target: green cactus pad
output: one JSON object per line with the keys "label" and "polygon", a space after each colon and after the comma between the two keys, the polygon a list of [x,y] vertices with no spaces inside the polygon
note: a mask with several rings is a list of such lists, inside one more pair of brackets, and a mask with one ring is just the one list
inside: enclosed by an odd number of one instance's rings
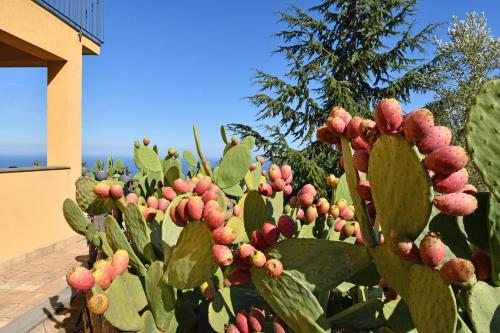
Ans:
{"label": "green cactus pad", "polygon": [[[298,234],[298,238],[311,238],[325,239],[328,237],[329,229],[328,225],[326,223],[326,218],[319,217],[313,222],[309,224],[305,224],[300,227],[300,222],[298,222],[299,233]],[[352,244],[356,240],[352,237]]]}
{"label": "green cactus pad", "polygon": [[214,274],[217,268],[212,255],[212,246],[214,243],[211,232],[204,222],[191,222],[184,227],[168,264],[166,272],[167,283],[177,289],[187,289],[196,287],[211,278]]}
{"label": "green cactus pad", "polygon": [[345,173],[348,184],[350,195],[354,205],[357,221],[359,222],[363,240],[366,246],[370,247],[378,243],[377,236],[371,224],[367,209],[365,204],[356,191],[356,189],[360,181],[360,175],[353,165],[352,160],[352,149],[347,137],[341,136],[342,146],[342,153],[344,164]]}
{"label": "green cactus pad", "polygon": [[370,250],[371,253],[380,274],[392,288],[396,290],[404,299],[408,299],[409,295],[409,276],[412,263],[402,258],[393,252],[391,248],[386,243]]}
{"label": "green cactus pad", "polygon": [[492,270],[491,274],[492,278],[493,284],[500,288],[500,205],[495,196],[491,195],[489,199],[489,208],[488,219],[489,224],[488,226],[490,239],[489,240],[490,254]]}
{"label": "green cactus pad", "polygon": [[142,314],[141,319],[143,323],[143,328],[138,332],[141,333],[161,333],[161,332],[156,326],[154,318],[151,312],[152,311],[147,310]]}
{"label": "green cactus pad", "polygon": [[106,255],[107,257],[111,257],[112,256],[114,252],[112,248],[107,239],[105,232],[100,232],[98,233],[101,240],[101,247],[103,251]]}
{"label": "green cactus pad", "polygon": [[250,240],[249,239],[245,230],[245,226],[243,220],[235,216],[233,216],[227,221],[226,226],[230,227],[235,233],[236,234],[236,238],[234,242],[233,243],[247,242]]}
{"label": "green cactus pad", "polygon": [[144,289],[138,276],[135,275],[128,272],[125,272],[120,275],[120,277],[126,285],[126,287],[133,302],[135,309],[139,312],[145,308],[148,303]]}
{"label": "green cactus pad", "polygon": [[171,202],[167,211],[164,216],[162,224],[162,239],[163,243],[171,247],[176,245],[179,237],[183,229],[183,228],[176,225],[172,220],[169,212],[172,207],[176,207],[181,200],[190,196],[190,194],[182,194],[184,195],[179,195]]}
{"label": "green cactus pad", "polygon": [[307,316],[317,323],[322,327],[327,327],[322,308],[311,291],[304,286],[304,282],[285,270],[278,278],[270,278],[262,268],[257,268],[253,267],[251,270],[252,274],[252,280],[255,286],[264,299],[282,320],[296,332],[301,332],[301,327],[299,324],[298,311],[303,311],[303,315]]}
{"label": "green cactus pad", "polygon": [[208,319],[209,323],[213,330],[219,333],[225,333],[225,325],[230,322],[231,319],[234,318],[234,313],[232,310],[230,290],[229,288],[224,288],[216,292],[215,297],[208,305]]}
{"label": "green cactus pad", "polygon": [[163,279],[163,263],[159,261],[155,261],[148,269],[145,279],[145,285],[147,298],[154,317],[155,318],[156,326],[162,331],[166,331],[174,315],[175,305],[175,296],[173,288],[166,284]]}
{"label": "green cactus pad", "polygon": [[500,287],[493,287],[484,282],[479,281],[470,288],[467,293],[467,311],[471,320],[475,332],[496,332],[500,331],[500,316],[498,312],[500,311]]}
{"label": "green cactus pad", "polygon": [[181,163],[179,159],[167,159],[163,161],[163,171],[165,179],[168,185],[172,185],[174,180],[180,178],[182,174],[182,168]]}
{"label": "green cactus pad", "polygon": [[320,239],[306,239],[292,238],[277,243],[267,250],[267,257],[279,259],[283,264],[285,271],[295,271],[298,276],[312,284],[319,290],[327,290],[333,288],[345,280],[371,264],[371,259],[366,248],[361,246],[354,245],[338,241],[331,241]]}
{"label": "green cactus pad", "polygon": [[110,216],[106,216],[105,221],[105,231],[107,239],[111,247],[115,251],[119,249],[123,249],[127,251],[130,259],[130,263],[143,277],[146,273],[146,269],[140,259],[139,259],[130,245],[125,235],[118,224],[114,217]]}
{"label": "green cactus pad", "polygon": [[409,309],[407,304],[400,298],[397,300],[393,300],[385,303],[383,309],[383,314],[387,321],[387,325],[395,331],[398,332],[417,332],[413,323]]}
{"label": "green cactus pad", "polygon": [[350,192],[346,174],[344,173],[339,179],[339,181],[335,190],[335,195],[333,203],[340,199],[344,199],[347,201],[348,205],[353,205],[353,200],[352,200]]}
{"label": "green cactus pad", "polygon": [[252,231],[256,230],[261,228],[264,223],[267,219],[267,211],[266,204],[263,198],[258,191],[254,190],[247,193],[244,202],[244,207],[243,211],[245,227],[246,232],[249,239],[251,239]]}
{"label": "green cactus pad", "polygon": [[222,188],[228,188],[236,184],[243,179],[248,170],[251,158],[251,150],[245,145],[240,144],[229,150],[225,155],[222,160],[220,164],[218,173],[217,178],[217,185]]}
{"label": "green cactus pad", "polygon": [[145,146],[140,145],[139,147],[134,149],[134,161],[136,165],[139,169],[144,169],[149,172],[158,173],[162,173],[162,166],[157,154],[152,148]]}
{"label": "green cactus pad", "polygon": [[266,205],[268,213],[268,219],[274,222],[275,223],[277,223],[280,217],[283,213],[284,199],[284,195],[283,191],[278,191],[280,192],[275,192],[272,197],[266,199]]}
{"label": "green cactus pad", "polygon": [[133,249],[138,254],[143,258],[150,262],[152,262],[156,259],[151,242],[150,235],[150,231],[142,214],[137,205],[133,204],[128,204],[126,209],[126,213],[124,219],[128,234],[129,234]]}
{"label": "green cactus pad", "polygon": [[237,183],[238,184],[234,184],[234,185],[227,188],[223,188],[222,191],[227,195],[239,198],[240,196],[241,198],[244,194],[243,190],[239,184]]}
{"label": "green cactus pad", "polygon": [[[462,229],[463,227],[461,218],[440,213],[437,213],[430,221],[428,227],[430,231],[437,233],[445,245],[446,247],[446,261],[454,257],[466,258],[470,258],[471,254],[471,249],[466,236]],[[422,237],[427,233],[423,232],[415,242],[418,246]]]}
{"label": "green cactus pad", "polygon": [[456,333],[472,333],[471,329],[470,329],[461,317],[460,314],[457,318],[457,324]]}
{"label": "green cactus pad", "polygon": [[221,125],[220,128],[220,132],[223,143],[226,144],[229,142],[227,136],[226,131],[224,125]]}
{"label": "green cactus pad", "polygon": [[256,166],[257,166],[255,170],[251,171],[249,170],[246,174],[244,178],[245,183],[248,189],[251,190],[257,190],[259,185],[261,182],[262,167],[260,163],[261,162],[255,162]]}
{"label": "green cactus pad", "polygon": [[422,163],[416,150],[401,137],[397,136],[382,135],[375,143],[370,155],[368,176],[370,180],[371,190],[377,213],[377,222],[381,224],[386,241],[390,241],[392,231],[396,232],[399,237],[407,237],[415,240],[427,225],[432,208],[433,193],[427,172]]}
{"label": "green cactus pad", "polygon": [[[87,177],[80,177],[76,183],[76,201],[82,210],[90,215],[98,215],[108,213],[115,207],[114,200],[111,198],[102,198],[97,196],[94,192],[94,188],[99,182],[96,181]],[[118,182],[109,179],[109,180],[102,181],[110,185]]]}
{"label": "green cactus pad", "polygon": [[183,152],[183,158],[186,163],[192,167],[197,167],[198,163],[198,161],[196,157],[191,151],[185,150]]}
{"label": "green cactus pad", "polygon": [[490,193],[488,192],[480,192],[475,195],[478,202],[478,207],[472,214],[462,217],[465,232],[466,232],[468,240],[477,247],[486,253],[490,253],[489,236],[489,229],[488,217]]}
{"label": "green cactus pad", "polygon": [[352,276],[346,279],[346,281],[357,285],[366,286],[374,286],[378,284],[380,279],[380,276],[377,270],[375,263],[371,263],[371,264],[356,273]]}
{"label": "green cactus pad", "polygon": [[357,303],[332,317],[328,318],[328,322],[332,328],[338,328],[358,330],[367,330],[375,328],[385,324],[386,321],[383,315],[383,311],[384,303],[379,299],[372,299],[365,302]]}
{"label": "green cactus pad", "polygon": [[409,298],[407,302],[409,306],[411,315],[416,327],[419,332],[454,333],[457,325],[457,310],[454,293],[450,285],[441,276],[438,270],[427,267],[423,265],[415,264],[410,268],[410,279]]}
{"label": "green cactus pad", "polygon": [[118,277],[112,282],[110,286],[105,292],[109,300],[109,306],[107,310],[104,314],[105,319],[111,323],[115,327],[124,331],[137,331],[142,329],[142,321],[133,303],[132,296],[129,292],[125,283],[122,278]]}
{"label": "green cactus pad", "polygon": [[255,138],[252,136],[249,136],[245,137],[241,140],[240,145],[244,145],[245,146],[251,151],[255,145]]}
{"label": "green cactus pad", "polygon": [[478,93],[473,99],[468,113],[468,117],[465,128],[466,132],[467,147],[474,163],[486,184],[494,195],[500,200],[500,161],[497,156],[500,156],[500,147],[498,143],[500,140],[500,120],[498,116],[500,112],[500,79],[489,81],[483,85]]}
{"label": "green cactus pad", "polygon": [[82,235],[85,235],[89,222],[88,221],[81,210],[76,202],[69,198],[64,200],[63,207],[63,214],[67,222],[72,229],[74,231]]}
{"label": "green cactus pad", "polygon": [[300,330],[300,332],[317,333],[326,333],[327,331],[320,326],[311,318],[306,315],[305,315],[303,311],[299,310],[297,313],[297,324]]}

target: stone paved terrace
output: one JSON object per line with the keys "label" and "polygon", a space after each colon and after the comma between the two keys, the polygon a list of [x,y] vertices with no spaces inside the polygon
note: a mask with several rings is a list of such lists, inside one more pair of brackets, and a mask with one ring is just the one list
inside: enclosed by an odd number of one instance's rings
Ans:
{"label": "stone paved terrace", "polygon": [[[34,329],[30,332],[71,332],[75,321],[78,317],[78,312],[83,302],[83,297],[76,295],[66,283],[65,273],[73,266],[80,265],[88,260],[88,250],[87,243],[84,237],[78,235],[66,240],[15,259],[5,263],[0,263],[0,333],[14,332],[18,333],[27,332]],[[70,300],[73,300],[72,307],[70,307]]]}

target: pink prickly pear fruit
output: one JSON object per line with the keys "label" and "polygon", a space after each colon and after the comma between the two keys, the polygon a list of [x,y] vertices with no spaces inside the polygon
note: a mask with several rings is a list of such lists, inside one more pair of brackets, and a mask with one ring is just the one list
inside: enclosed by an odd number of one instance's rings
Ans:
{"label": "pink prickly pear fruit", "polygon": [[122,197],[124,193],[123,190],[123,189],[120,185],[116,184],[112,184],[109,191],[110,196],[114,199],[118,199]]}
{"label": "pink prickly pear fruit", "polygon": [[158,209],[159,209],[164,212],[167,210],[171,202],[164,198],[160,198],[158,201]]}
{"label": "pink prickly pear fruit", "polygon": [[354,215],[354,211],[352,208],[348,207],[345,208],[339,212],[339,217],[347,221],[349,221],[353,219]]}
{"label": "pink prickly pear fruit", "polygon": [[303,194],[299,194],[298,197],[300,204],[304,207],[312,205],[312,204],[314,200],[314,196],[308,193],[301,193]]}
{"label": "pink prickly pear fruit", "polygon": [[205,299],[210,301],[214,299],[215,297],[216,290],[214,284],[211,280],[209,280],[207,281],[202,283],[199,287],[200,292],[201,294]]}
{"label": "pink prickly pear fruit", "polygon": [[446,175],[441,174],[437,174],[432,177],[432,181],[433,185],[435,191],[442,193],[451,193],[459,191],[467,184],[469,177],[467,170],[464,168],[460,170]]}
{"label": "pink prickly pear fruit", "polygon": [[258,250],[265,250],[268,246],[267,242],[264,239],[263,235],[262,230],[254,230],[252,233],[252,238],[250,242],[251,245]]}
{"label": "pink prickly pear fruit", "polygon": [[359,171],[365,173],[369,172],[368,171],[369,154],[367,150],[358,149],[360,150],[355,150],[352,159],[353,166]]}
{"label": "pink prickly pear fruit", "polygon": [[441,277],[445,280],[451,283],[455,284],[459,284],[467,282],[473,277],[475,270],[474,265],[469,261],[465,259],[459,258],[453,258],[446,262],[442,267],[440,271]]}
{"label": "pink prickly pear fruit", "polygon": [[282,191],[283,191],[286,185],[284,180],[280,178],[275,180],[272,183],[272,189],[277,192]]}
{"label": "pink prickly pear fruit", "polygon": [[188,187],[188,192],[194,192],[195,187],[196,185],[195,181],[191,180],[189,180],[187,181]]}
{"label": "pink prickly pear fruit", "polygon": [[239,204],[235,204],[237,205],[234,205],[233,210],[233,215],[237,217],[241,217],[242,213],[242,210],[240,205]]}
{"label": "pink prickly pear fruit", "polygon": [[101,259],[101,260],[96,261],[93,266],[94,269],[99,269],[103,271],[109,277],[111,281],[115,278],[117,274],[112,265],[112,261],[109,261]]}
{"label": "pink prickly pear fruit", "polygon": [[239,329],[233,324],[229,324],[225,329],[225,333],[241,333]]}
{"label": "pink prickly pear fruit", "polygon": [[476,278],[479,280],[488,280],[491,276],[491,262],[490,258],[486,253],[479,251],[475,251],[472,255],[472,256],[471,260],[474,266],[475,270]]}
{"label": "pink prickly pear fruit", "polygon": [[105,313],[109,306],[109,301],[108,297],[104,294],[97,294],[90,297],[90,298],[87,303],[90,312],[97,315],[101,315]]}
{"label": "pink prickly pear fruit", "polygon": [[445,146],[447,147],[442,147],[435,150],[426,156],[423,161],[426,168],[433,171],[438,174],[449,174],[460,170],[465,167],[468,161],[468,157],[466,151],[462,147],[456,146]]}
{"label": "pink prickly pear fruit", "polygon": [[346,136],[352,140],[356,139],[360,134],[360,126],[363,119],[362,118],[358,116],[354,116],[349,122],[347,125],[346,130]]}
{"label": "pink prickly pear fruit", "polygon": [[269,179],[272,181],[283,178],[282,177],[281,170],[276,164],[272,164],[269,169]]}
{"label": "pink prickly pear fruit", "polygon": [[188,214],[193,221],[201,221],[203,213],[204,204],[201,198],[197,196],[193,196],[188,199],[186,206],[186,209],[188,213]]}
{"label": "pink prickly pear fruit", "polygon": [[162,194],[164,198],[170,201],[173,201],[177,195],[176,191],[171,187],[164,187],[162,190]]}
{"label": "pink prickly pear fruit", "polygon": [[94,276],[92,274],[87,268],[81,266],[77,266],[72,268],[71,270],[67,272],[66,277],[68,283],[71,287],[75,289],[83,292],[88,290],[92,288],[95,282]]}
{"label": "pink prickly pear fruit", "polygon": [[316,206],[319,216],[324,216],[328,214],[330,207],[330,205],[327,199],[323,198],[320,198],[317,203]]}
{"label": "pink prickly pear fruit", "polygon": [[381,133],[390,134],[396,134],[403,121],[403,111],[399,103],[396,99],[391,98],[387,99],[383,98],[379,103],[375,111],[375,121],[378,128]]}
{"label": "pink prickly pear fruit", "polygon": [[291,207],[293,208],[297,207],[298,201],[298,197],[296,196],[292,197],[291,197],[289,202]]}
{"label": "pink prickly pear fruit", "polygon": [[369,181],[365,180],[361,181],[360,181],[357,188],[356,187],[357,192],[361,198],[362,199],[366,201],[372,201],[373,199],[371,192],[371,189]]}
{"label": "pink prickly pear fruit", "polygon": [[340,209],[338,210],[342,210],[347,207],[348,207],[347,202],[345,199],[341,198],[342,199],[338,199],[335,203],[335,205]]}
{"label": "pink prickly pear fruit", "polygon": [[304,217],[304,210],[301,208],[300,207],[297,211],[296,217],[297,219],[302,221]]}
{"label": "pink prickly pear fruit", "polygon": [[346,124],[348,124],[352,118],[352,117],[344,108],[337,106],[336,106],[332,108],[329,115],[331,117],[337,117],[341,118],[344,122]]}
{"label": "pink prickly pear fruit", "polygon": [[156,216],[156,209],[152,207],[149,207],[144,210],[144,217],[146,221],[147,222],[151,222]]}
{"label": "pink prickly pear fruit", "polygon": [[258,190],[260,194],[267,197],[271,197],[273,193],[273,190],[271,186],[267,183],[262,183],[258,185]]}
{"label": "pink prickly pear fruit", "polygon": [[262,176],[266,177],[267,175],[267,174],[266,170],[262,170],[261,173]]}
{"label": "pink prickly pear fruit", "polygon": [[464,187],[459,190],[459,192],[465,193],[468,194],[476,194],[478,191],[476,187],[470,184],[466,184]]}
{"label": "pink prickly pear fruit", "polygon": [[439,237],[433,232],[430,232],[421,240],[419,250],[421,259],[424,264],[430,267],[437,267],[443,260],[445,256],[445,246]]}
{"label": "pink prickly pear fruit", "polygon": [[250,257],[250,259],[252,266],[258,267],[262,267],[264,266],[266,262],[266,258],[263,252],[258,250],[256,250]]}
{"label": "pink prickly pear fruit", "polygon": [[111,265],[115,273],[118,275],[128,270],[129,258],[128,252],[127,251],[122,249],[118,249],[113,255],[112,258]]}
{"label": "pink prickly pear fruit", "polygon": [[227,270],[228,273],[224,275],[229,283],[228,287],[232,285],[237,286],[242,285],[248,283],[251,279],[251,272],[248,270],[237,269],[233,269],[231,270]]}
{"label": "pink prickly pear fruit", "polygon": [[238,249],[239,257],[245,261],[248,262],[250,262],[250,258],[256,251],[255,247],[250,244],[246,243],[242,244],[241,244]]}
{"label": "pink prickly pear fruit", "polygon": [[202,201],[205,203],[206,203],[211,200],[217,201],[218,195],[218,190],[214,190],[213,186],[212,188],[211,188],[203,193],[202,197]]}
{"label": "pink prickly pear fruit", "polygon": [[339,117],[335,116],[333,117],[328,117],[326,124],[330,130],[332,132],[339,136],[343,134],[345,130],[346,126],[346,123]]}
{"label": "pink prickly pear fruit", "polygon": [[361,123],[359,128],[360,130],[359,136],[366,142],[370,144],[373,144],[379,136],[379,132],[377,127],[375,121],[368,119],[363,119]]}
{"label": "pink prickly pear fruit", "polygon": [[297,230],[297,227],[295,222],[291,216],[286,215],[282,215],[278,220],[278,227],[281,234],[286,238],[290,238],[294,236]]}
{"label": "pink prickly pear fruit", "polygon": [[249,315],[249,321],[251,329],[256,332],[262,332],[264,328],[264,325],[265,315],[264,311],[256,308],[251,308]]}
{"label": "pink prickly pear fruit", "polygon": [[280,232],[278,228],[279,227],[274,224],[275,223],[265,222],[262,227],[262,235],[265,241],[269,246],[273,245],[277,242],[279,238]]}
{"label": "pink prickly pear fruit", "polygon": [[181,194],[190,192],[190,186],[189,182],[186,181],[179,178],[174,180],[172,186],[176,193]]}
{"label": "pink prickly pear fruit", "polygon": [[335,205],[331,205],[329,210],[329,214],[335,219],[337,219],[339,216],[340,212],[339,208]]}
{"label": "pink prickly pear fruit", "polygon": [[288,178],[284,179],[286,185],[290,185],[292,183],[293,179],[293,175],[290,175]]}
{"label": "pink prickly pear fruit", "polygon": [[103,289],[107,289],[110,285],[112,281],[111,280],[110,276],[106,274],[103,270],[98,268],[94,268],[92,271],[92,274],[96,283]]}
{"label": "pink prickly pear fruit", "polygon": [[208,190],[209,190],[212,184],[212,181],[210,177],[205,177],[201,179],[196,183],[194,191],[200,196]]}
{"label": "pink prickly pear fruit", "polygon": [[175,224],[180,227],[184,227],[187,223],[187,221],[183,220],[178,213],[177,208],[176,206],[171,206],[169,212],[171,219],[173,222]]}
{"label": "pink prickly pear fruit", "polygon": [[335,220],[334,229],[335,231],[340,232],[343,230],[344,226],[347,222],[345,220],[339,219],[336,222]]}
{"label": "pink prickly pear fruit", "polygon": [[236,326],[239,330],[239,332],[244,333],[249,333],[250,331],[249,316],[247,312],[245,311],[241,311],[236,314],[235,318],[235,322]]}
{"label": "pink prickly pear fruit", "polygon": [[363,240],[361,231],[358,227],[358,229],[355,229],[354,236],[356,240],[356,244],[360,245],[364,245],[364,240]]}
{"label": "pink prickly pear fruit", "polygon": [[289,184],[285,185],[285,186],[283,190],[284,195],[289,196],[292,194],[293,190],[292,186]]}
{"label": "pink prickly pear fruit", "polygon": [[305,221],[308,225],[309,224],[315,221],[318,216],[318,212],[316,207],[317,206],[311,205],[307,207],[305,213]]}
{"label": "pink prickly pear fruit", "polygon": [[395,241],[393,245],[395,252],[402,257],[407,260],[414,263],[421,263],[419,249],[413,241],[405,239],[401,239],[403,240]]}
{"label": "pink prickly pear fruit", "polygon": [[147,198],[147,203],[148,207],[150,207],[156,209],[158,208],[158,199],[156,197],[152,196],[151,196]]}
{"label": "pink prickly pear fruit", "polygon": [[203,212],[202,214],[203,218],[207,218],[206,217],[210,211],[214,210],[219,208],[218,203],[218,202],[214,200],[210,200],[206,202],[203,208]]}
{"label": "pink prickly pear fruit", "polygon": [[176,212],[180,218],[181,220],[186,222],[189,221],[189,215],[187,211],[187,205],[188,199],[186,198],[184,198],[180,200],[176,208]]}
{"label": "pink prickly pear fruit", "polygon": [[212,233],[213,238],[217,244],[228,245],[232,243],[236,239],[236,235],[235,232],[229,227],[227,226],[223,226],[213,230]]}
{"label": "pink prickly pear fruit", "polygon": [[249,166],[249,170],[252,171],[256,170],[257,168],[257,164],[254,162],[252,162]]}
{"label": "pink prickly pear fruit", "polygon": [[208,227],[212,230],[216,229],[220,227],[224,226],[225,219],[225,215],[223,211],[219,208],[210,211],[207,215],[205,219],[205,221]]}
{"label": "pink prickly pear fruit", "polygon": [[143,141],[144,146],[148,146],[149,145],[151,140],[150,139],[149,137],[145,137],[144,136]]}
{"label": "pink prickly pear fruit", "polygon": [[214,259],[217,264],[221,266],[229,266],[233,261],[233,255],[230,249],[230,248],[225,245],[218,244],[214,244],[212,247],[212,251]]}
{"label": "pink prickly pear fruit", "polygon": [[478,204],[477,199],[473,196],[469,194],[458,192],[453,193],[445,194],[434,197],[433,203],[435,207],[445,214],[453,216],[462,216],[469,215],[477,209]]}
{"label": "pink prickly pear fruit", "polygon": [[268,260],[267,260],[264,266],[266,272],[268,276],[272,278],[276,278],[280,276],[282,274],[283,270],[283,265],[280,260],[276,259],[270,259]]}
{"label": "pink prickly pear fruit", "polygon": [[317,193],[316,189],[315,188],[312,184],[306,184],[299,190],[300,194],[309,194],[314,197],[316,197]]}
{"label": "pink prickly pear fruit", "polygon": [[430,129],[428,133],[421,141],[417,142],[417,146],[419,150],[422,154],[428,154],[437,149],[445,146],[449,146],[451,142],[452,136],[451,131],[447,127],[443,126],[435,126]]}
{"label": "pink prickly pear fruit", "polygon": [[406,141],[410,143],[416,143],[420,141],[426,137],[434,126],[434,119],[432,113],[426,109],[422,108],[411,112],[405,117],[404,122],[404,133]]}
{"label": "pink prickly pear fruit", "polygon": [[[282,165],[280,169],[282,178],[283,179],[286,181],[289,179],[292,179],[289,177],[293,177],[292,172],[291,166],[286,164],[284,165]],[[288,185],[288,182],[287,183]]]}
{"label": "pink prickly pear fruit", "polygon": [[137,194],[133,193],[129,193],[126,197],[125,199],[125,203],[128,205],[129,203],[138,204],[138,202],[139,198],[138,198]]}
{"label": "pink prickly pear fruit", "polygon": [[356,229],[359,228],[359,227],[356,222],[346,222],[343,227],[342,230],[342,234],[346,237],[350,237],[354,235]]}
{"label": "pink prickly pear fruit", "polygon": [[94,189],[94,192],[97,196],[102,197],[104,198],[109,197],[110,191],[110,187],[108,184],[104,183],[101,182],[96,185]]}
{"label": "pink prickly pear fruit", "polygon": [[352,142],[352,147],[356,150],[362,149],[367,150],[369,149],[369,145],[368,142],[367,142],[360,137],[356,137],[358,138],[352,139],[351,144]]}
{"label": "pink prickly pear fruit", "polygon": [[288,331],[288,327],[284,321],[281,318],[277,317],[273,320],[273,332],[276,333],[287,333]]}

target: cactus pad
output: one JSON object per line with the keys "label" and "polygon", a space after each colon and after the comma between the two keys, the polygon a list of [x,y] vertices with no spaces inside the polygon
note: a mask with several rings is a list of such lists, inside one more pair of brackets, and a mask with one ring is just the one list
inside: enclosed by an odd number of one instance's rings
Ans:
{"label": "cactus pad", "polygon": [[149,311],[146,311],[142,314],[141,319],[143,323],[143,328],[138,332],[141,333],[161,333],[161,331],[156,327],[154,318],[153,317],[152,313],[148,310]]}
{"label": "cactus pad", "polygon": [[243,196],[244,194],[243,190],[238,182],[232,186],[225,188],[222,189],[222,191],[226,194],[230,196],[236,197],[238,198]]}
{"label": "cactus pad", "polygon": [[274,223],[277,223],[280,217],[283,213],[284,199],[284,195],[283,191],[278,191],[280,192],[274,192],[273,196],[269,198],[267,198],[266,203],[267,208],[268,212],[268,219],[274,221]]}
{"label": "cactus pad", "polygon": [[183,229],[183,228],[176,225],[172,220],[170,216],[169,211],[172,207],[176,207],[182,199],[191,196],[188,194],[179,195],[173,199],[170,204],[167,212],[164,217],[162,224],[162,242],[171,247],[176,245],[178,239]]}
{"label": "cactus pad", "polygon": [[420,160],[417,151],[401,137],[396,136],[382,135],[375,143],[370,155],[369,164],[369,176],[372,193],[377,213],[377,220],[381,225],[386,240],[390,241],[393,230],[400,237],[407,237],[415,240],[426,226],[431,213],[433,193],[427,172]]}
{"label": "cactus pad", "polygon": [[287,240],[282,241],[269,248],[267,252],[267,257],[279,259],[283,264],[286,271],[294,271],[303,279],[314,285],[319,290],[334,288],[343,281],[371,264],[371,259],[365,247],[350,244],[344,242],[319,239],[292,238]]}
{"label": "cactus pad", "polygon": [[338,328],[358,330],[368,330],[382,325],[386,322],[383,313],[384,303],[379,299],[372,299],[365,302],[356,303],[352,306],[329,318],[328,321],[332,328]]}
{"label": "cactus pad", "polygon": [[410,280],[409,299],[407,299],[413,321],[416,327],[419,332],[454,333],[457,322],[457,310],[454,293],[450,285],[441,276],[438,270],[427,267],[423,265],[415,264],[410,268]]}
{"label": "cactus pad", "polygon": [[500,112],[500,80],[496,79],[488,82],[483,85],[477,95],[473,98],[465,128],[468,149],[474,163],[486,184],[494,195],[500,200],[500,161],[498,157],[500,154],[500,147],[498,143],[500,140],[500,120],[498,116]]}
{"label": "cactus pad", "polygon": [[130,295],[133,302],[132,302],[136,310],[139,312],[145,308],[148,303],[144,290],[139,277],[135,275],[128,272],[125,272],[120,275],[120,277],[126,285],[128,291]]}
{"label": "cactus pad", "polygon": [[500,315],[498,314],[499,308],[498,303],[500,299],[500,287],[493,287],[484,282],[479,281],[468,290],[467,297],[467,311],[471,320],[473,328],[477,332],[498,332],[500,329]]}
{"label": "cactus pad", "polygon": [[163,161],[163,171],[166,181],[169,185],[172,185],[174,180],[180,178],[180,177],[182,173],[182,168],[181,163],[179,159],[167,159]]}
{"label": "cactus pad", "polygon": [[243,220],[235,216],[233,216],[227,221],[226,225],[232,229],[235,233],[236,234],[236,238],[234,242],[232,243],[248,242],[249,240],[245,230],[245,226]]}
{"label": "cactus pad", "polygon": [[168,284],[179,289],[187,289],[196,287],[213,276],[217,268],[212,255],[212,246],[214,243],[211,232],[204,222],[191,222],[184,227],[179,238],[176,246],[168,263],[166,274]]}
{"label": "cactus pad", "polygon": [[247,186],[249,190],[257,190],[259,185],[261,182],[262,167],[260,163],[261,162],[255,162],[256,166],[256,169],[252,171],[249,170],[246,174],[244,178],[245,183]]}
{"label": "cactus pad", "polygon": [[106,312],[104,313],[104,317],[115,327],[124,331],[139,331],[142,327],[142,321],[136,309],[135,309],[132,297],[129,292],[127,286],[121,277],[118,277],[112,282],[110,286],[105,292],[105,293],[109,299],[109,306]]}
{"label": "cactus pad", "polygon": [[300,332],[317,333],[326,333],[327,331],[320,326],[311,318],[306,315],[305,315],[303,311],[299,310],[297,313],[297,323],[300,330]]}
{"label": "cactus pad", "polygon": [[225,332],[225,326],[234,316],[234,312],[232,311],[232,307],[230,303],[231,299],[230,290],[229,288],[224,288],[216,292],[215,297],[208,306],[208,320],[212,328],[217,332],[221,333]]}
{"label": "cactus pad", "polygon": [[353,200],[352,200],[349,188],[349,183],[348,185],[346,174],[344,173],[339,179],[339,181],[335,190],[335,196],[333,201],[332,204],[338,200],[343,198],[347,201],[348,205],[353,205]]}
{"label": "cactus pad", "polygon": [[156,259],[154,253],[150,238],[150,231],[144,219],[143,215],[139,209],[136,204],[128,204],[126,210],[124,218],[125,224],[127,228],[127,232],[129,233],[132,246],[135,252],[145,259],[150,262],[154,261]]}
{"label": "cactus pad", "polygon": [[66,220],[70,227],[76,232],[82,235],[85,235],[89,222],[85,217],[83,213],[76,202],[71,199],[65,199],[63,206],[63,213]]}
{"label": "cactus pad", "polygon": [[500,205],[496,197],[490,194],[489,203],[488,223],[489,235],[489,244],[490,250],[492,271],[491,273],[493,284],[500,288]]}
{"label": "cactus pad", "polygon": [[[80,177],[76,183],[76,201],[81,209],[90,215],[98,215],[107,213],[111,211],[115,207],[114,200],[110,198],[103,198],[99,197],[94,193],[94,189],[98,182],[90,178],[86,177]],[[104,182],[111,185],[118,182],[111,180],[105,180]]]}
{"label": "cactus pad", "polygon": [[218,186],[224,189],[232,186],[237,183],[244,178],[245,174],[247,173],[251,158],[251,151],[246,145],[240,144],[229,150],[225,155],[222,160],[220,164],[216,182]]}
{"label": "cactus pad", "polygon": [[157,154],[152,148],[145,146],[140,146],[134,149],[134,161],[136,165],[139,169],[144,169],[149,172],[156,173],[162,173],[162,166]]}
{"label": "cactus pad", "polygon": [[147,296],[157,327],[162,331],[166,331],[174,315],[175,305],[175,297],[173,288],[167,285],[163,280],[163,263],[155,260],[148,269],[145,279],[145,287]]}
{"label": "cactus pad", "polygon": [[183,158],[186,163],[192,167],[196,167],[198,165],[198,161],[196,157],[191,151],[185,150],[183,152]]}
{"label": "cactus pad", "polygon": [[247,193],[244,200],[244,207],[243,211],[245,227],[246,232],[249,239],[251,239],[252,230],[253,231],[261,228],[264,223],[267,219],[267,211],[266,204],[263,198],[259,193],[259,192],[254,190]]}

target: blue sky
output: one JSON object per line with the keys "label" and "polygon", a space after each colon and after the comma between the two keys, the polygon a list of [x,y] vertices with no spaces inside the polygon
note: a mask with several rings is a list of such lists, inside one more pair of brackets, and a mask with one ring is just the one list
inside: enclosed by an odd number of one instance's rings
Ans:
{"label": "blue sky", "polygon": [[[222,147],[219,135],[219,126],[224,123],[237,122],[255,124],[253,120],[256,110],[244,97],[256,92],[256,87],[251,85],[252,67],[281,74],[285,69],[282,59],[271,53],[279,41],[271,36],[280,29],[276,12],[286,8],[291,0],[217,1],[130,1],[106,0],[105,5],[105,43],[100,57],[84,57],[83,100],[83,154],[100,155],[123,155],[131,153],[132,141],[147,135],[164,150],[171,146],[181,149],[193,147],[191,124],[197,123],[207,156],[219,156]],[[0,69],[0,114],[3,120],[0,124],[0,154],[33,154],[45,152],[46,69]],[[469,11],[486,12],[489,25],[496,36],[500,36],[500,2],[492,0],[425,0],[420,2],[416,19],[419,26],[434,22],[448,22],[453,14],[462,18]],[[432,96],[415,96],[408,109],[425,104]],[[308,0],[295,2],[302,7],[309,7],[317,2]],[[438,32],[439,37],[446,38],[446,24]]]}

